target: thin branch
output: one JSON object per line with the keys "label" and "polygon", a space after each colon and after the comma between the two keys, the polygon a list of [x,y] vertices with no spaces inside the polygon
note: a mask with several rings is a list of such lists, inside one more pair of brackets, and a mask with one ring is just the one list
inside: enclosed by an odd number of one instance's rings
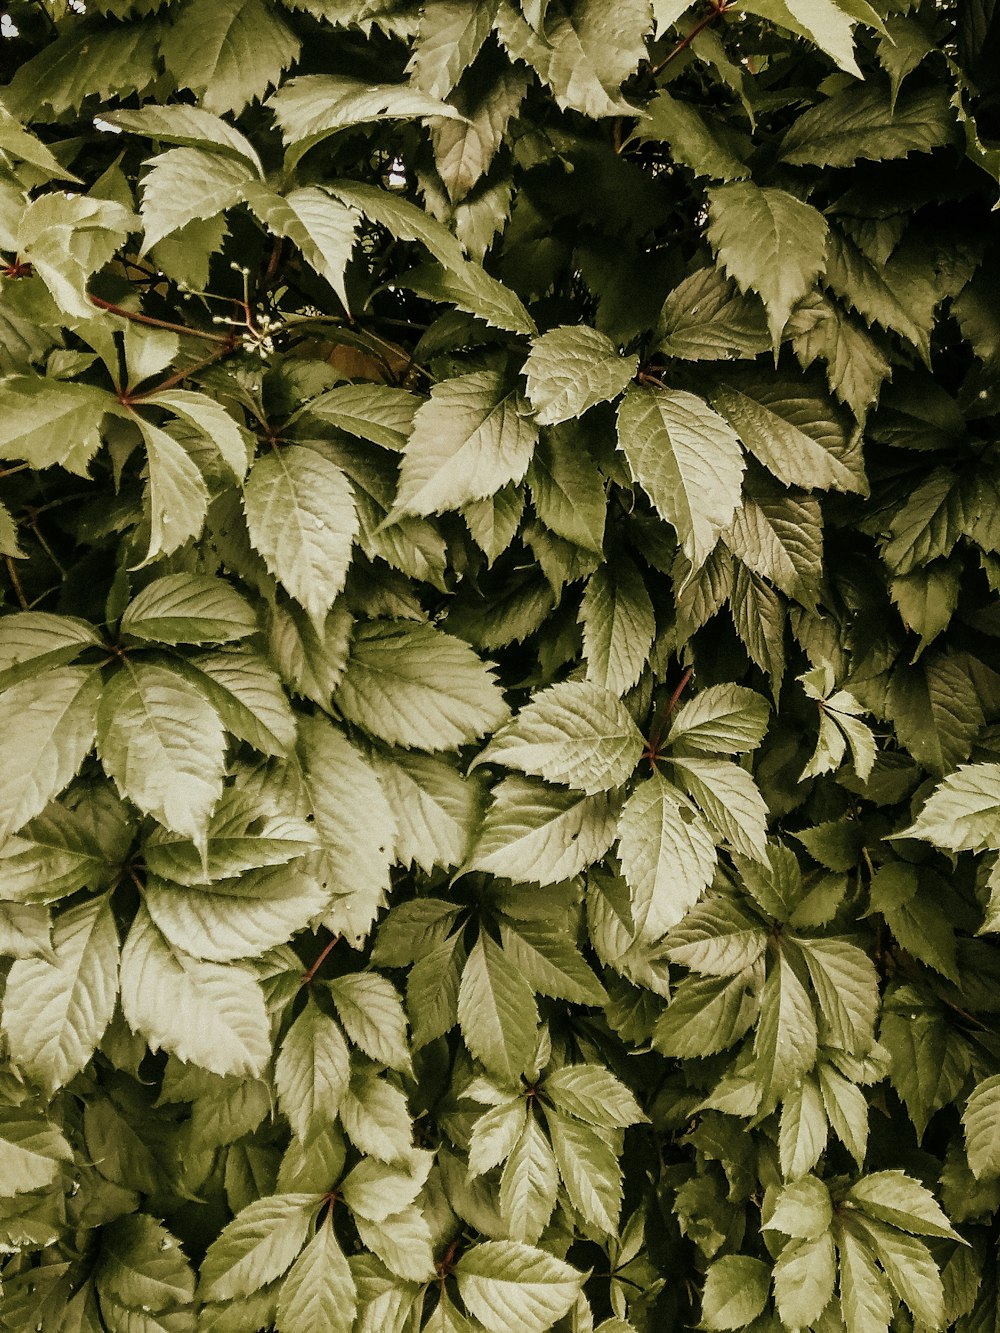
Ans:
{"label": "thin branch", "polygon": [[685,689],[693,676],[693,667],[687,667],[661,714],[654,722],[651,732],[649,747],[651,751],[651,757],[655,757],[656,752],[661,740],[665,728],[673,714]]}
{"label": "thin branch", "polygon": [[311,966],[303,975],[300,984],[303,987],[308,986],[312,981],[325,960],[340,940],[341,936],[339,934],[332,937]]}
{"label": "thin branch", "polygon": [[710,12],[697,22],[687,35],[681,39],[663,60],[653,67],[650,72],[652,77],[656,77],[662,70],[687,48],[703,30],[726,13],[731,6],[731,0],[712,0],[712,8]]}
{"label": "thin branch", "polygon": [[141,393],[127,395],[125,400],[129,405],[146,400],[177,386],[202,369],[227,357],[240,349],[240,342],[234,336],[227,339],[226,345],[219,348],[208,356],[186,368],[177,371],[158,384]]}
{"label": "thin branch", "polygon": [[90,294],[91,303],[103,310],[132,322],[163,329],[185,335],[197,337],[222,344],[229,344],[229,335],[220,334],[160,319],[130,310]]}
{"label": "thin branch", "polygon": [[5,555],[4,559],[8,574],[20,606],[22,610],[29,610],[29,604],[27,600],[17,571],[11,557]]}

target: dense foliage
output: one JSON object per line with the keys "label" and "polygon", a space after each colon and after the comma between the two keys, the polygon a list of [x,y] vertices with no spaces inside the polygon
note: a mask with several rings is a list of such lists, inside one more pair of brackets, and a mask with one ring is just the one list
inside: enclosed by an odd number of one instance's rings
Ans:
{"label": "dense foliage", "polygon": [[1000,1206],[1000,290],[1000,4],[984,0],[293,0],[14,0],[0,8],[0,950],[4,980],[0,1077],[0,1327],[14,1333],[339,1333],[726,1330],[990,1330],[999,1327],[996,1212]]}

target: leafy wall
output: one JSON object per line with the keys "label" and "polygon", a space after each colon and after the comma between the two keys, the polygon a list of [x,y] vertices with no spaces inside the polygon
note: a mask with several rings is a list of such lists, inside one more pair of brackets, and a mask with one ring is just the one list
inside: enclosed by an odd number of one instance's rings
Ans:
{"label": "leafy wall", "polygon": [[2,6],[0,138],[0,950],[4,980],[0,1080],[0,1326],[12,1333],[338,1333],[728,1330],[996,1330],[1000,1131],[1000,457],[999,8],[994,0],[429,0],[24,0]]}

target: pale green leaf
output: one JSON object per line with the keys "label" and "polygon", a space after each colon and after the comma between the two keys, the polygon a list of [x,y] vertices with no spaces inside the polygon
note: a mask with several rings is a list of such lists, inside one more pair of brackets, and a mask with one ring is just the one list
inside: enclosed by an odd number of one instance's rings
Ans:
{"label": "pale green leaf", "polygon": [[814,1066],[817,1056],[817,1024],[811,998],[783,950],[769,970],[761,999],[761,1012],[754,1045],[757,1075],[772,1100],[777,1100],[790,1090]]}
{"label": "pale green leaf", "polygon": [[696,175],[724,181],[744,179],[750,175],[749,168],[713,130],[712,126],[693,104],[673,98],[666,90],[661,90],[645,108],[645,118],[639,122],[631,138],[641,141],[667,142],[672,158],[692,170]]}
{"label": "pale green leaf", "polygon": [[592,794],[623,785],[638,763],[644,739],[622,703],[613,693],[589,682],[575,681],[555,685],[535,695],[530,703],[495,736],[475,762],[502,765]]}
{"label": "pale green leaf", "polygon": [[793,1238],[815,1240],[829,1230],[833,1215],[829,1190],[824,1182],[814,1176],[807,1176],[782,1188],[770,1217],[764,1229],[775,1230]]}
{"label": "pale green leaf", "polygon": [[547,1076],[542,1086],[543,1093],[559,1110],[585,1122],[599,1127],[623,1129],[647,1120],[631,1091],[607,1069],[597,1064],[564,1065]]}
{"label": "pale green leaf", "polygon": [[209,1247],[200,1270],[199,1296],[206,1300],[229,1300],[252,1294],[287,1271],[305,1245],[321,1198],[313,1194],[291,1193],[261,1198],[247,1206],[226,1226]]}
{"label": "pale green leaf", "polygon": [[464,967],[458,1001],[458,1018],[464,1039],[471,1053],[492,1072],[515,1084],[534,1054],[538,1019],[537,1009],[530,987],[505,953],[488,935],[482,932]]}
{"label": "pale green leaf", "polygon": [[114,398],[104,390],[73,381],[61,381],[25,374],[9,376],[0,381],[0,458],[25,460],[36,470],[58,465],[79,476],[87,477],[90,462],[101,445],[99,430],[104,414],[116,406]]}
{"label": "pale green leaf", "polygon": [[375,1221],[356,1214],[355,1221],[359,1236],[364,1246],[376,1254],[393,1273],[407,1281],[420,1283],[427,1282],[434,1274],[434,1260],[431,1234],[427,1218],[418,1207],[412,1206]]}
{"label": "pale green leaf", "polygon": [[827,224],[820,211],[784,191],[772,187],[762,188],[750,182],[736,182],[709,190],[709,225],[707,235],[727,273],[735,279],[742,291],[753,290],[761,297],[767,311],[772,340],[777,344],[794,307],[810,290],[824,266]]}
{"label": "pale green leaf", "polygon": [[427,872],[437,865],[446,867],[461,865],[468,854],[482,804],[480,788],[444,759],[397,750],[372,752],[371,763],[396,821],[396,858],[403,865],[416,865]]}
{"label": "pale green leaf", "polygon": [[558,1184],[558,1171],[552,1148],[537,1119],[532,1113],[527,1120],[502,1172],[498,1197],[499,1207],[512,1239],[534,1245],[549,1221],[556,1203]]}
{"label": "pale green leaf", "polygon": [[146,420],[136,417],[135,422],[144,437],[147,459],[147,486],[144,498],[149,517],[150,529],[149,545],[143,564],[148,564],[158,557],[175,552],[189,540],[200,536],[207,513],[209,496],[204,479],[196,463],[180,443],[166,431]]}
{"label": "pale green leaf", "polygon": [[56,666],[37,676],[22,680],[0,693],[0,770],[4,774],[0,792],[0,843],[39,814],[74,777],[94,743],[101,686],[100,672],[92,668]]}
{"label": "pale green leaf", "polygon": [[414,86],[437,98],[446,97],[475,58],[490,34],[497,7],[495,2],[482,3],[478,0],[447,0],[447,2],[429,6],[422,13],[416,44],[407,69]]}
{"label": "pale green leaf", "polygon": [[769,722],[769,707],[763,696],[745,687],[729,684],[710,686],[698,692],[680,708],[673,718],[667,740],[669,745],[683,747],[682,752],[738,754],[754,750],[761,744]]}
{"label": "pale green leaf", "polygon": [[923,839],[944,850],[955,852],[966,850],[1000,849],[1000,764],[985,763],[961,766],[936,787],[920,812],[915,823],[908,827],[901,836]]}
{"label": "pale green leaf", "polygon": [[882,161],[903,157],[912,151],[927,152],[951,141],[955,132],[954,118],[945,88],[933,85],[899,98],[893,112],[888,95],[879,87],[874,84],[861,88],[850,88],[824,100],[797,118],[782,141],[783,160],[796,165],[851,166],[860,158]]}
{"label": "pale green leaf", "polygon": [[239,424],[223,405],[205,394],[175,387],[150,393],[143,401],[151,405],[165,408],[191,426],[219,455],[237,481],[242,481],[249,465],[247,439]]}
{"label": "pale green leaf", "polygon": [[962,1118],[965,1135],[966,1151],[969,1165],[976,1178],[1000,1176],[1000,1076],[991,1076],[978,1084],[967,1100]]}
{"label": "pale green leaf", "polygon": [[728,1255],[715,1261],[706,1274],[702,1300],[702,1326],[713,1331],[744,1329],[763,1311],[769,1291],[769,1273],[766,1265],[760,1261],[744,1255]]}
{"label": "pale green leaf", "polygon": [[800,945],[818,1002],[820,1039],[825,1045],[836,1045],[853,1054],[864,1055],[874,1041],[874,1025],[879,1006],[878,978],[874,966],[866,953],[848,941],[835,939],[802,939]]}
{"label": "pale green leaf", "polygon": [[606,513],[606,498],[601,475],[589,455],[581,449],[578,434],[570,425],[542,430],[527,476],[536,514],[548,529],[564,540],[596,554],[602,555]]}
{"label": "pale green leaf", "polygon": [[364,1158],[341,1181],[337,1191],[353,1212],[374,1221],[382,1221],[413,1204],[425,1184],[433,1162],[433,1154],[427,1150],[415,1149],[394,1165],[387,1165],[372,1158]]}
{"label": "pale green leaf", "polygon": [[492,495],[508,483],[522,480],[529,465],[538,433],[528,418],[526,402],[494,371],[483,371],[448,379],[433,388],[430,399],[417,411],[400,467],[399,487],[391,516],[424,515],[455,509]]}
{"label": "pale green leaf", "polygon": [[523,1096],[513,1100],[504,1102],[482,1113],[477,1120],[470,1136],[468,1164],[470,1176],[479,1176],[499,1165],[509,1157],[524,1132],[527,1118],[527,1104]]}
{"label": "pale green leaf", "polygon": [[252,466],[243,495],[250,540],[272,573],[307,612],[317,630],[321,630],[334,601],[344,587],[358,525],[352,488],[343,472],[321,455],[302,446],[290,445],[262,454]]}
{"label": "pale green leaf", "polygon": [[280,1106],[297,1136],[303,1140],[335,1122],[339,1107],[349,1084],[350,1070],[348,1046],[337,1023],[321,1011],[311,998],[284,1037],[275,1063],[275,1082]]}
{"label": "pale green leaf", "polygon": [[253,607],[230,585],[221,579],[183,573],[164,576],[147,584],[126,608],[120,623],[120,632],[141,640],[170,644],[185,643],[226,642],[251,635],[257,630],[257,618]]}
{"label": "pale green leaf", "polygon": [[103,765],[123,796],[169,829],[203,845],[210,817],[222,794],[225,737],[219,716],[208,700],[181,675],[166,664],[147,659],[126,660],[104,688],[98,711],[98,751]]}
{"label": "pale green leaf", "polygon": [[737,852],[765,862],[768,812],[766,804],[752,776],[744,769],[725,760],[705,757],[678,757],[673,760],[675,773],[691,798],[700,808],[718,835],[728,841]]}
{"label": "pale green leaf", "polygon": [[465,868],[542,885],[564,881],[602,858],[614,841],[621,800],[615,793],[598,793],[590,796],[550,787],[532,779],[509,777],[497,785]]}
{"label": "pale green leaf", "polygon": [[945,1298],[942,1277],[928,1247],[923,1241],[868,1218],[859,1219],[858,1227],[877,1256],[898,1298],[908,1306],[915,1319],[928,1328],[945,1327]]}
{"label": "pale green leaf", "polygon": [[107,111],[101,118],[109,124],[162,143],[171,143],[191,147],[208,148],[242,158],[262,172],[260,161],[251,143],[242,133],[220,117],[198,107],[179,104],[160,105],[146,103],[140,109]]}
{"label": "pale green leaf", "polygon": [[245,190],[245,198],[254,214],[274,236],[286,238],[296,245],[309,265],[332,286],[346,310],[348,305],[344,274],[352,255],[361,218],[359,213],[317,186],[305,186],[281,196],[265,188],[254,185]]}
{"label": "pale green leaf", "polygon": [[496,728],[507,719],[508,711],[492,673],[467,644],[426,624],[401,620],[360,623],[354,636],[347,670],[334,698],[345,718],[390,744],[432,751],[454,749]]}
{"label": "pale green leaf", "polygon": [[840,1293],[844,1322],[851,1333],[887,1333],[892,1316],[892,1307],[889,1284],[877,1265],[871,1250],[850,1231],[842,1229],[837,1240],[840,1262]]}
{"label": "pale green leaf", "polygon": [[288,80],[268,101],[286,144],[299,144],[305,140],[316,142],[322,137],[348,127],[383,120],[441,118],[460,118],[460,111],[427,92],[406,83],[376,83],[342,74],[313,74]]}
{"label": "pale green leaf", "polygon": [[656,629],[655,613],[645,582],[636,565],[627,556],[619,556],[598,569],[588,580],[581,603],[579,619],[583,627],[583,641],[587,680],[621,697],[635,686],[648,659]]}
{"label": "pale green leaf", "polygon": [[217,1074],[259,1077],[272,1054],[269,1025],[260,988],[250,973],[234,965],[223,965],[196,959],[169,944],[143,907],[138,910],[122,952],[121,979],[122,1008],[131,1029],[143,1035],[152,1050],[165,1049],[180,1058]]}
{"label": "pale green leaf", "polygon": [[118,936],[107,898],[85,901],[61,914],[54,923],[50,956],[14,961],[7,978],[1,1023],[11,1057],[30,1079],[51,1094],[75,1077],[86,1066],[111,1019],[118,990]]}
{"label": "pale green leaf", "polygon": [[774,1296],[776,1308],[784,1326],[795,1329],[809,1327],[818,1320],[833,1296],[836,1273],[835,1251],[832,1235],[826,1232],[812,1239],[798,1240],[786,1246],[776,1261],[773,1272]]}
{"label": "pale green leaf", "polygon": [[579,417],[590,407],[613,398],[623,391],[638,368],[638,356],[622,356],[607,336],[587,326],[559,326],[536,338],[523,368],[527,386],[527,395],[539,424],[550,425]]}
{"label": "pale green leaf", "polygon": [[543,1333],[571,1309],[582,1286],[584,1275],[549,1253],[518,1241],[485,1241],[465,1251],[454,1268],[459,1292],[467,1307],[489,1333],[509,1333],[514,1326],[525,1333]]}
{"label": "pale green leaf", "polygon": [[146,252],[165,237],[194,221],[208,219],[226,211],[242,201],[248,184],[256,180],[256,172],[245,159],[191,147],[170,148],[145,163],[150,169],[143,179],[141,213],[145,232],[144,247]]}
{"label": "pale green leaf", "polygon": [[700,897],[713,878],[716,864],[716,846],[703,818],[684,794],[656,771],[639,785],[627,801],[618,824],[619,854],[629,891],[633,918],[635,925],[654,937],[670,929]]}
{"label": "pale green leaf", "polygon": [[609,1001],[606,991],[569,938],[558,928],[526,921],[518,921],[516,929],[506,921],[501,921],[501,934],[504,950],[522,972],[528,982],[537,993],[567,1000],[578,1004],[603,1005]]}
{"label": "pale green leaf", "polygon": [[325,1333],[351,1333],[356,1311],[356,1288],[350,1268],[333,1230],[331,1216],[328,1212],[319,1230],[309,1242],[284,1279],[278,1305],[276,1327],[280,1333],[298,1333],[305,1328],[322,1328]]}
{"label": "pale green leaf", "polygon": [[408,1069],[410,1061],[406,1036],[407,1023],[401,1000],[394,986],[377,972],[361,972],[342,976],[328,983],[337,1011],[348,1037],[373,1060],[394,1069]]}
{"label": "pale green leaf", "polygon": [[631,472],[663,518],[674,526],[682,546],[695,571],[705,563],[739,503],[744,464],[738,438],[730,426],[702,399],[685,391],[631,386],[624,396],[618,414],[619,447],[625,452]]}
{"label": "pale green leaf", "polygon": [[658,347],[665,355],[688,360],[722,360],[751,357],[768,350],[771,345],[763,306],[756,296],[742,294],[733,281],[713,265],[697,269],[671,291],[661,312],[658,332],[662,335]]}
{"label": "pale green leaf", "polygon": [[295,743],[296,729],[295,719],[279,679],[265,659],[247,648],[202,652],[189,660],[174,659],[174,665],[189,678],[214,707],[227,731],[266,755],[286,756]]}
{"label": "pale green leaf", "polygon": [[402,451],[413,429],[415,413],[422,403],[416,395],[406,390],[378,384],[342,384],[310,400],[304,410],[310,419],[315,418],[351,435],[397,452]]}
{"label": "pale green leaf", "polygon": [[622,1195],[622,1174],[614,1149],[604,1137],[589,1126],[556,1110],[546,1109],[546,1120],[559,1173],[571,1203],[579,1211],[586,1221],[604,1235],[617,1234]]}
{"label": "pale green leaf", "polygon": [[178,84],[200,96],[202,106],[212,113],[239,112],[253,99],[259,98],[269,85],[277,83],[282,72],[297,58],[301,43],[267,0],[194,0],[175,19],[162,38],[161,52],[165,63]]}
{"label": "pale green leaf", "polygon": [[931,1191],[901,1170],[884,1170],[863,1177],[851,1187],[846,1196],[848,1201],[867,1215],[907,1233],[960,1240]]}

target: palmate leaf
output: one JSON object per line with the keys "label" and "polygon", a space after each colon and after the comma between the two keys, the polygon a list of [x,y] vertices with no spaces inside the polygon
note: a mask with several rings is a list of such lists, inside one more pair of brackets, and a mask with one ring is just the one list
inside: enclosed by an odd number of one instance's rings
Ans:
{"label": "palmate leaf", "polygon": [[964,850],[978,851],[987,848],[996,848],[1000,837],[997,820],[1000,807],[1000,765],[987,763],[961,766],[935,789],[913,824],[903,832],[905,836],[923,839],[945,850],[956,852]]}
{"label": "palmate leaf", "polygon": [[196,220],[203,220],[225,212],[243,200],[247,186],[256,180],[256,172],[245,159],[191,147],[171,148],[150,161],[151,169],[144,179],[141,212],[145,231],[144,248],[149,250],[165,237]]}

